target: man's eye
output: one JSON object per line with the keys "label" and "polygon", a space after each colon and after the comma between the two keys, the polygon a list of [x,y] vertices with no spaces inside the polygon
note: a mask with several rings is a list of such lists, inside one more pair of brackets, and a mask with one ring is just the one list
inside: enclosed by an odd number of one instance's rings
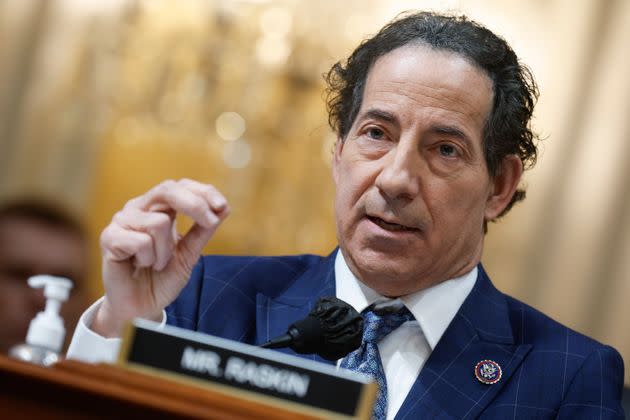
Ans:
{"label": "man's eye", "polygon": [[375,128],[371,128],[367,130],[367,136],[373,139],[378,140],[382,139],[384,137],[384,133],[381,129]]}
{"label": "man's eye", "polygon": [[439,146],[439,151],[442,156],[449,157],[453,157],[457,155],[457,151],[455,147],[449,144],[443,144]]}

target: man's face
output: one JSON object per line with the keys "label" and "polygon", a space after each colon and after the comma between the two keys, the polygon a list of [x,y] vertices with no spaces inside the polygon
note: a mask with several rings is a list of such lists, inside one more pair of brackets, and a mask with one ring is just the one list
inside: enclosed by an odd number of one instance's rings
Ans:
{"label": "man's face", "polygon": [[336,203],[337,234],[341,249],[350,268],[364,283],[387,297],[405,295],[468,272],[480,261],[483,242],[483,222],[497,216],[510,199],[521,175],[520,162],[514,155],[507,160],[501,172],[507,175],[490,178],[485,161],[482,143],[483,128],[493,103],[492,82],[486,75],[459,55],[416,45],[399,48],[378,59],[369,73],[360,110],[346,138],[337,142],[332,172],[336,185]]}
{"label": "man's face", "polygon": [[62,306],[62,314],[69,337],[82,308],[86,306],[85,277],[87,261],[84,241],[75,233],[25,217],[8,216],[0,222],[0,318],[3,322],[3,327],[0,333],[0,352],[5,353],[13,345],[24,342],[30,321],[39,311],[43,310],[45,302],[42,289],[31,289],[26,282],[28,277],[38,274],[50,274],[70,278],[75,283],[69,301]]}

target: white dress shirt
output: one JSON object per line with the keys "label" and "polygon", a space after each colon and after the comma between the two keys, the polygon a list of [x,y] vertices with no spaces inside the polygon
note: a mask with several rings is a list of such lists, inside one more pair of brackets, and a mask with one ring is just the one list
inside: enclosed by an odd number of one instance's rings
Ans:
{"label": "white dress shirt", "polygon": [[[406,322],[381,340],[378,344],[387,384],[387,419],[393,419],[405,400],[421,369],[473,287],[477,277],[477,266],[472,271],[460,277],[442,282],[430,288],[399,298],[414,316],[415,320]],[[347,302],[360,312],[376,301],[395,301],[382,296],[359,281],[349,269],[341,252],[337,252],[335,264],[336,294],[338,298]]]}
{"label": "white dress shirt", "polygon": [[[399,298],[415,317],[413,321],[406,322],[383,339],[378,346],[387,382],[388,398],[387,419],[393,419],[400,408],[423,366],[474,285],[478,271],[476,267],[471,271],[460,277],[445,281],[427,289]],[[103,298],[101,298],[85,311],[79,321],[67,354],[68,358],[92,363],[105,362],[114,362],[117,357],[121,340],[117,338],[105,338],[90,330],[93,318]],[[382,296],[359,281],[349,269],[341,252],[337,252],[335,263],[336,294],[338,298],[347,302],[360,312],[376,301],[395,301]],[[164,312],[162,326],[166,321],[166,316]]]}

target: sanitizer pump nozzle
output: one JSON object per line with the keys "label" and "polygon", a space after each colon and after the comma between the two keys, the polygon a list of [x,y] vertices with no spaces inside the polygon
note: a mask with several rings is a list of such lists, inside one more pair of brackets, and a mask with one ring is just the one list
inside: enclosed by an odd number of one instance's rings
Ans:
{"label": "sanitizer pump nozzle", "polygon": [[46,299],[46,305],[45,310],[41,312],[31,321],[28,331],[25,344],[19,345],[11,349],[10,355],[19,359],[39,364],[50,365],[58,361],[60,352],[65,336],[65,330],[62,317],[59,315],[61,304],[67,300],[73,284],[69,279],[45,275],[38,275],[28,279],[29,286],[33,288],[44,288],[44,295]]}

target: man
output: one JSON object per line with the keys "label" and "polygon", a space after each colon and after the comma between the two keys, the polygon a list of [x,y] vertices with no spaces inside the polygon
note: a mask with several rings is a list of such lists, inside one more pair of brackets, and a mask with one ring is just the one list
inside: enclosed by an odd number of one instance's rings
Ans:
{"label": "man", "polygon": [[29,277],[39,274],[49,274],[69,278],[75,283],[69,299],[62,307],[61,315],[64,319],[68,332],[73,330],[86,303],[85,281],[88,263],[85,233],[79,223],[64,211],[40,200],[24,199],[6,203],[0,207],[0,317],[5,325],[0,330],[0,349],[5,355],[12,346],[24,342],[30,322],[44,307],[45,301],[42,289],[31,289],[26,282]]}
{"label": "man", "polygon": [[[137,316],[161,321],[165,306],[167,323],[254,344],[284,333],[289,323],[305,316],[319,297],[334,294],[364,313],[368,324],[387,316],[381,307],[397,307],[399,327],[377,341],[376,357],[368,364],[368,340],[340,365],[361,370],[370,365],[381,389],[374,413],[375,418],[623,418],[619,404],[624,364],[616,351],[570,330],[495,289],[480,264],[487,223],[498,218],[525,195],[517,187],[524,168],[535,161],[536,150],[529,124],[536,96],[535,83],[505,41],[468,19],[420,12],[395,20],[357,48],[346,63],[337,63],[328,75],[330,121],[339,134],[333,157],[333,176],[336,186],[336,216],[339,250],[326,257],[198,257],[203,246],[229,212],[226,200],[215,188],[189,180],[169,181],[130,201],[102,233],[105,297],[86,313],[70,353],[97,360],[111,358],[123,323]],[[190,216],[196,223],[182,239],[175,233],[173,219],[177,212]]]}

